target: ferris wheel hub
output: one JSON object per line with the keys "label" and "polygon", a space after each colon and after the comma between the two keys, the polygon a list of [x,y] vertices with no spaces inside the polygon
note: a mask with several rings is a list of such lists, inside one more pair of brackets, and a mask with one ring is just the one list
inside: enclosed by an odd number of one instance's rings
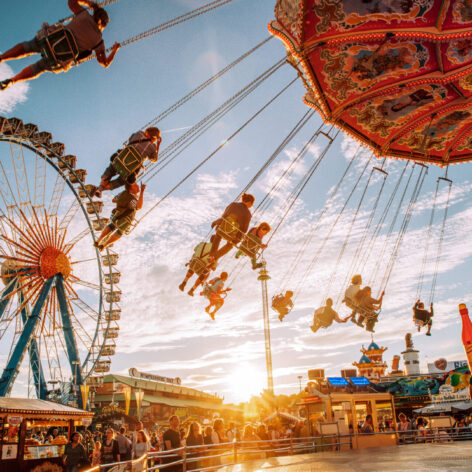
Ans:
{"label": "ferris wheel hub", "polygon": [[56,248],[52,247],[46,247],[42,252],[40,258],[40,267],[41,275],[44,279],[48,279],[60,273],[66,279],[70,274],[72,269],[71,264],[67,256],[62,252]]}

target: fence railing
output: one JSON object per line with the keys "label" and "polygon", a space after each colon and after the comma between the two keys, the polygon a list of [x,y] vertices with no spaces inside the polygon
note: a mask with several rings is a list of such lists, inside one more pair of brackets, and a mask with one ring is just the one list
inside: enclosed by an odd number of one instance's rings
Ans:
{"label": "fence railing", "polygon": [[395,435],[398,445],[404,445],[422,443],[440,443],[467,440],[472,440],[472,429],[468,427],[458,428],[446,428],[448,427],[421,430],[393,431],[385,431],[368,434],[331,435],[256,441],[237,441],[221,444],[186,446],[171,450],[150,452],[135,460],[101,465],[90,469],[86,472],[129,472],[152,471],[164,471],[174,466],[181,466],[182,472],[191,471],[214,471],[221,467],[234,465],[253,460],[271,457],[344,450],[353,448],[353,437],[373,437],[377,435]]}

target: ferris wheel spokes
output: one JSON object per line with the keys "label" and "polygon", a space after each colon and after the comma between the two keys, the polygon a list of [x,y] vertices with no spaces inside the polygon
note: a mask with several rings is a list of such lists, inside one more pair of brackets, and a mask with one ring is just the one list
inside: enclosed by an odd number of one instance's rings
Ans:
{"label": "ferris wheel spokes", "polygon": [[35,329],[41,318],[41,312],[51,290],[53,283],[57,277],[56,275],[46,280],[34,305],[33,309],[24,326],[20,336],[11,354],[0,379],[0,396],[6,396],[10,391],[17,375],[27,348],[32,338]]}

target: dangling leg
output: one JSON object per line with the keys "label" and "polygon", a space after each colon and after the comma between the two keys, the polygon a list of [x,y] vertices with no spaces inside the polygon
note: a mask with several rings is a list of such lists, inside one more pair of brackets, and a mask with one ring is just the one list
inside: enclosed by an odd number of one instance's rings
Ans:
{"label": "dangling leg", "polygon": [[113,228],[109,225],[107,225],[103,230],[98,239],[93,245],[101,251],[103,248],[101,244],[102,240],[108,236],[113,230]]}
{"label": "dangling leg", "polygon": [[179,289],[182,291],[184,291],[186,284],[190,278],[191,278],[194,273],[194,271],[190,269],[189,269],[186,274],[184,279],[180,285],[179,284]]}
{"label": "dangling leg", "polygon": [[222,307],[224,303],[224,299],[222,298],[218,298],[215,302],[214,306],[215,306],[213,313],[209,313],[212,318],[213,320],[214,318],[214,316],[218,310]]}
{"label": "dangling leg", "polygon": [[218,260],[229,252],[233,247],[233,243],[229,242],[227,242],[224,246],[219,249],[214,256],[216,261],[217,260]]}
{"label": "dangling leg", "polygon": [[427,330],[426,334],[427,336],[431,336],[432,320],[430,317],[427,324]]}
{"label": "dangling leg", "polygon": [[263,263],[257,263],[257,260],[254,256],[252,259],[251,257],[252,269],[255,270],[259,269],[263,267]]}
{"label": "dangling leg", "polygon": [[205,282],[208,277],[209,273],[210,272],[206,272],[198,277],[196,281],[188,293],[190,296],[194,296],[194,292],[198,286],[199,286]]}
{"label": "dangling leg", "polygon": [[[34,64],[25,68],[19,73],[12,78],[4,80],[0,83],[0,90],[4,90],[11,85],[15,83],[30,80],[36,78],[50,68],[47,63],[43,58]],[[35,37],[33,40],[18,44],[0,56],[0,62],[10,60],[22,58],[40,52],[40,47]]]}
{"label": "dangling leg", "polygon": [[[39,45],[38,47],[34,38],[32,41],[24,42],[18,44],[13,47],[0,55],[0,62],[23,58],[39,52]],[[32,49],[38,49],[36,50]]]}
{"label": "dangling leg", "polygon": [[16,83],[31,80],[36,78],[43,73],[47,69],[40,70],[36,69],[34,64],[25,68],[19,73],[10,79],[7,79],[0,82],[0,90],[5,90],[10,86]]}

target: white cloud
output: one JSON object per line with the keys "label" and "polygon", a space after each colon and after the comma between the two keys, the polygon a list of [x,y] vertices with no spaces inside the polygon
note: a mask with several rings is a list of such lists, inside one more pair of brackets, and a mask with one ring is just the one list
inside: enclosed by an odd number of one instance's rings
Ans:
{"label": "white cloud", "polygon": [[[27,97],[27,93],[29,89],[29,84],[25,82],[21,82],[12,86],[6,90],[0,92],[0,113],[10,113],[15,107],[19,103],[26,101]],[[0,63],[0,80],[3,80],[7,78],[10,78],[13,74],[11,67],[4,63]]]}

